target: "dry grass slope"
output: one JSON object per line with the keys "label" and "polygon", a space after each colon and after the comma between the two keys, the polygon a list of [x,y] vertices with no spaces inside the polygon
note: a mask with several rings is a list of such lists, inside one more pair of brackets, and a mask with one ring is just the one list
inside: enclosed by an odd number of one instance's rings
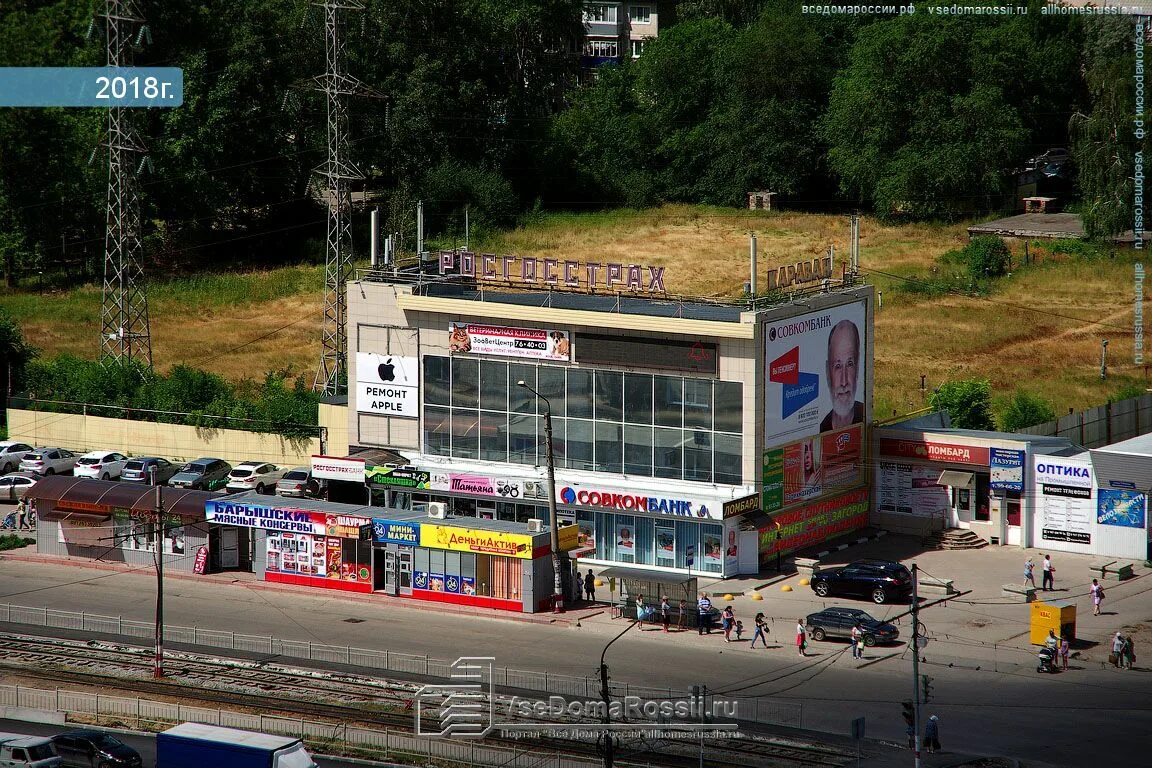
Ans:
{"label": "dry grass slope", "polygon": [[[1123,384],[1144,384],[1147,372],[1132,365],[1132,253],[1090,262],[1041,253],[1040,262],[1004,278],[989,299],[952,295],[933,297],[904,290],[907,278],[928,274],[940,255],[967,242],[964,224],[889,226],[865,217],[861,224],[861,266],[884,295],[876,326],[876,417],[922,408],[921,374],[929,389],[950,378],[989,377],[1000,396],[1020,386],[1049,398],[1059,411],[1102,403]],[[476,250],[602,262],[615,261],[667,266],[666,282],[671,293],[718,298],[738,296],[748,276],[748,233],[758,234],[762,286],[768,269],[821,255],[834,243],[838,262],[848,253],[847,217],[671,205],[651,210],[544,216],[523,228],[496,235],[476,246]],[[203,276],[150,287],[154,358],[160,369],[184,361],[234,379],[260,376],[268,370],[285,368],[311,378],[318,362],[322,301],[322,269],[315,267],[293,267],[261,273]],[[0,296],[0,303],[23,323],[29,339],[49,354],[65,351],[93,357],[100,326],[100,289],[90,287],[42,297],[25,293]],[[1099,379],[1100,339],[1110,339],[1109,380]]]}

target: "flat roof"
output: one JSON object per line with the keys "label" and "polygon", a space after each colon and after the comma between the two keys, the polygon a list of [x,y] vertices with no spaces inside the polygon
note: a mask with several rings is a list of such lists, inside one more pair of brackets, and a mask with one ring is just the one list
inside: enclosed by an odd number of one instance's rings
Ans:
{"label": "flat roof", "polygon": [[1150,433],[1101,447],[1093,450],[1094,451],[1140,455],[1152,455],[1152,433]]}
{"label": "flat roof", "polygon": [[740,323],[742,313],[750,309],[748,303],[730,304],[662,298],[657,296],[631,296],[616,294],[599,294],[557,291],[522,291],[478,290],[471,287],[449,282],[438,282],[421,285],[421,293],[426,296],[485,302],[492,302],[532,307],[630,314],[655,317],[690,319]]}
{"label": "flat roof", "polygon": [[222,743],[242,745],[259,749],[278,750],[301,741],[296,737],[267,734],[191,722],[175,726],[163,732],[164,735]]}
{"label": "flat roof", "polygon": [[528,534],[526,523],[481,518],[449,516],[443,519],[432,518],[424,511],[410,509],[406,510],[388,507],[347,504],[316,499],[271,497],[258,494],[253,490],[227,496],[214,496],[215,500],[225,503],[235,503],[297,509],[335,515],[385,519],[390,521],[429,524],[506,533]]}

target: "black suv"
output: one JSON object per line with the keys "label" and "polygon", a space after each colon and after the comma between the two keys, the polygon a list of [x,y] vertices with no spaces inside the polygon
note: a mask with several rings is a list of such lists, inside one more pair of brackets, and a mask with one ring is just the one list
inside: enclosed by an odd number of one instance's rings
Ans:
{"label": "black suv", "polygon": [[878,643],[892,643],[899,637],[899,629],[892,624],[877,620],[861,609],[832,607],[806,617],[805,624],[814,640],[821,641],[827,638],[839,638],[850,639],[852,630],[856,624],[860,624],[863,634],[864,646],[872,647]]}
{"label": "black suv", "polygon": [[140,768],[142,761],[137,751],[113,736],[99,731],[78,730],[52,737],[53,744],[62,761],[62,765],[72,768]]}
{"label": "black suv", "polygon": [[879,605],[895,600],[909,601],[912,590],[912,578],[909,569],[898,562],[874,560],[852,562],[846,566],[817,571],[811,578],[810,586],[818,596],[838,595],[869,598]]}

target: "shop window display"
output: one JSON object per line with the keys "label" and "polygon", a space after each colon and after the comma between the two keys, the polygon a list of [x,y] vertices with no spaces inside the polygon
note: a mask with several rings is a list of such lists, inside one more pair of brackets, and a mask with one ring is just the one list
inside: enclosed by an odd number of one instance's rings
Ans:
{"label": "shop window display", "polygon": [[[113,537],[108,546],[115,548],[129,549],[139,551],[155,552],[156,536],[154,516],[147,513],[130,511],[125,509],[113,511]],[[186,555],[185,531],[178,516],[164,516],[163,550],[164,554]]]}

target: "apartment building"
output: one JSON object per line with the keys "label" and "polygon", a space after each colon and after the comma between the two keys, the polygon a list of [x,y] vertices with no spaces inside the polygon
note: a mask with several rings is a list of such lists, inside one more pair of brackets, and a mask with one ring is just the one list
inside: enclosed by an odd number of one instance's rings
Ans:
{"label": "apartment building", "polygon": [[660,3],[654,0],[645,2],[588,2],[584,4],[583,17],[586,33],[583,55],[583,63],[586,68],[593,68],[612,63],[619,63],[627,58],[636,59],[641,55],[647,41],[657,36],[661,17]]}

